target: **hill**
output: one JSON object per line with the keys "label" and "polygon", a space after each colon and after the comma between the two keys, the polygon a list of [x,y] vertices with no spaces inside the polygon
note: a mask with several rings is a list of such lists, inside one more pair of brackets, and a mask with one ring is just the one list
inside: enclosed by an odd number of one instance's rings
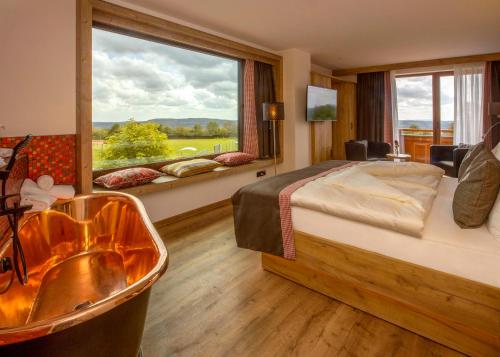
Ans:
{"label": "hill", "polygon": [[[429,120],[400,120],[400,127],[403,128],[409,128],[410,126],[415,125],[420,129],[433,129],[433,122]],[[453,122],[454,121],[442,121],[441,124],[442,125],[442,129],[445,129],[452,128]]]}
{"label": "hill", "polygon": [[[195,124],[199,124],[203,127],[206,127],[207,124],[212,121],[217,123],[221,127],[228,122],[235,123],[234,120],[221,119],[205,118],[184,118],[180,119],[170,118],[156,118],[145,121],[142,121],[142,123],[151,123],[151,122],[174,128],[177,127],[183,127],[192,128]],[[93,127],[107,129],[111,128],[113,124],[118,124],[122,125],[126,123],[126,121],[119,122],[93,122]]]}

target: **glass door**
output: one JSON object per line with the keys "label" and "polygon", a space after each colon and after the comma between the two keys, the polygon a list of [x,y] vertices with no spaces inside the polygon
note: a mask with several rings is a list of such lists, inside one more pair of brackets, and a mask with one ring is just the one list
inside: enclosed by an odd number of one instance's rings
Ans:
{"label": "glass door", "polygon": [[454,81],[453,72],[435,72],[430,73],[411,75],[396,76],[397,103],[400,137],[403,152],[411,155],[413,161],[428,163],[430,159],[430,144],[453,144],[454,112]]}

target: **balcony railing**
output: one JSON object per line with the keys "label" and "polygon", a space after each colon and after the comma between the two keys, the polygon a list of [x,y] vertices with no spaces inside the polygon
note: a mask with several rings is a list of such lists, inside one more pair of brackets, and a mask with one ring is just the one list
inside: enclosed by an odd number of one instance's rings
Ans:
{"label": "balcony railing", "polygon": [[[400,129],[400,132],[403,137],[404,152],[411,155],[413,161],[428,163],[430,162],[430,147],[433,143],[433,129],[426,129],[406,128],[404,129]],[[441,131],[440,144],[449,145],[453,145],[453,129],[442,129]]]}

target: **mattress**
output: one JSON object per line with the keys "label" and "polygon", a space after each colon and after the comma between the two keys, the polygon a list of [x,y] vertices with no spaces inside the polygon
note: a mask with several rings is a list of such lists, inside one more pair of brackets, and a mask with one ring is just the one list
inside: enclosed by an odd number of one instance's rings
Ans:
{"label": "mattress", "polygon": [[438,188],[438,193],[425,223],[422,237],[418,238],[366,224],[349,220],[301,207],[292,207],[292,219],[294,230],[353,246],[380,254],[465,278],[500,288],[500,242],[489,233],[485,225],[475,229],[462,229],[453,221],[452,208],[453,193],[457,185],[457,179],[444,176]]}

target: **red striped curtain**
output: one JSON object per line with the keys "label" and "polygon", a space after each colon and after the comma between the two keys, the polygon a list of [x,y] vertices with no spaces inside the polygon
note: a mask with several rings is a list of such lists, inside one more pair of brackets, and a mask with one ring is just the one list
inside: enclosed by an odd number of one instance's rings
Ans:
{"label": "red striped curtain", "polygon": [[243,127],[243,152],[247,153],[256,157],[260,156],[259,155],[258,140],[256,114],[255,94],[254,79],[254,60],[246,60],[244,67],[244,85],[243,83],[244,91],[244,104]]}

